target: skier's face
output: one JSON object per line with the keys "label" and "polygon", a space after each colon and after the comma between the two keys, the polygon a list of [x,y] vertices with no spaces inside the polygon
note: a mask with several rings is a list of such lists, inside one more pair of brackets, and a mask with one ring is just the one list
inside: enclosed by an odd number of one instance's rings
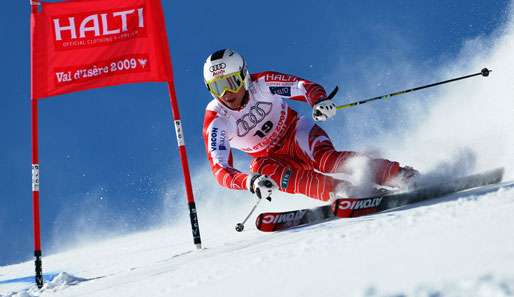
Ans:
{"label": "skier's face", "polygon": [[243,102],[246,90],[243,86],[237,93],[233,93],[229,91],[225,92],[225,93],[222,97],[218,97],[218,98],[223,104],[231,109],[232,109],[236,110],[241,108],[244,102]]}

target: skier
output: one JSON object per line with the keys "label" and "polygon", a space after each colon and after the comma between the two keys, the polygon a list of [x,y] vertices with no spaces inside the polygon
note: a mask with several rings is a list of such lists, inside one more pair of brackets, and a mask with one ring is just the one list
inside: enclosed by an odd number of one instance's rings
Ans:
{"label": "skier", "polygon": [[[352,186],[348,181],[340,180],[324,174],[341,173],[351,174],[348,160],[357,156],[366,160],[373,180],[376,184],[393,186],[407,182],[417,175],[417,171],[409,167],[401,167],[399,163],[383,159],[374,159],[360,153],[349,151],[337,151],[326,133],[308,118],[299,115],[296,111],[289,107],[285,99],[304,101],[312,106],[314,121],[324,121],[336,115],[336,105],[327,96],[323,87],[318,84],[295,76],[270,71],[250,74],[243,56],[230,49],[223,49],[212,53],[205,62],[203,69],[204,81],[214,99],[207,105],[203,127],[203,136],[211,169],[218,183],[227,188],[252,191],[260,198],[269,198],[274,189],[289,193],[299,193],[315,199],[326,201],[337,195],[350,192]],[[250,167],[251,173],[244,173],[234,168],[231,147],[240,150],[253,157]]]}

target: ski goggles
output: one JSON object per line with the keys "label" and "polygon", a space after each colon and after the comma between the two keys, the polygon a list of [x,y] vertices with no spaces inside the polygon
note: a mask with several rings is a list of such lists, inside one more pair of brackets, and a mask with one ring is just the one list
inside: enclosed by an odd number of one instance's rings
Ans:
{"label": "ski goggles", "polygon": [[227,91],[229,92],[236,93],[240,91],[244,84],[244,81],[242,77],[241,72],[236,72],[230,74],[217,77],[207,82],[206,81],[207,87],[212,94],[218,98],[223,96]]}

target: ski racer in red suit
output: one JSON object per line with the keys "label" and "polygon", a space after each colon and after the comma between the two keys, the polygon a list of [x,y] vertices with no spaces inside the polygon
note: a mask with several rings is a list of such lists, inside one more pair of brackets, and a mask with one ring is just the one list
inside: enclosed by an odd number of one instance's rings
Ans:
{"label": "ski racer in red suit", "polygon": [[[242,56],[230,49],[215,51],[207,58],[203,70],[206,86],[214,98],[206,107],[203,129],[203,135],[209,162],[213,173],[218,183],[227,188],[252,191],[260,198],[269,198],[274,189],[289,193],[299,193],[318,200],[328,201],[332,193],[345,192],[345,187],[352,186],[347,182],[323,174],[326,173],[348,173],[345,164],[349,159],[358,156],[366,159],[375,183],[383,185],[399,180],[406,181],[418,173],[410,167],[400,167],[399,163],[383,159],[373,159],[359,153],[348,151],[337,151],[326,133],[308,118],[301,116],[287,105],[287,99],[303,101],[313,107],[313,120],[324,121],[334,116],[336,112],[336,105],[327,97],[323,87],[313,82],[295,76],[270,71],[252,74],[248,72],[246,63]],[[244,173],[233,167],[231,148],[243,151],[253,158],[250,168],[251,173]]]}

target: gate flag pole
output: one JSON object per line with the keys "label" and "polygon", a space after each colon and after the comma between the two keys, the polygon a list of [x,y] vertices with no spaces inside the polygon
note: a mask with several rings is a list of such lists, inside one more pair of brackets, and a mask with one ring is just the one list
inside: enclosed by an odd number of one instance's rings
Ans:
{"label": "gate flag pole", "polygon": [[161,31],[161,45],[164,49],[165,63],[166,72],[169,76],[168,82],[168,88],[172,113],[177,140],[178,147],[182,168],[185,188],[191,224],[193,239],[194,243],[198,250],[202,248],[198,217],[197,211],[194,198],[186,150],[184,135],[176,92],[174,82],[174,78],[172,62],[166,30],[166,24],[161,2],[162,1],[158,0],[154,4],[160,8],[157,10],[159,14],[156,18],[160,18],[163,29]]}
{"label": "gate flag pole", "polygon": [[[198,249],[202,249],[201,240],[198,220],[196,207],[194,199],[192,187],[187,155],[185,145],[184,135],[177,101],[175,89],[173,81],[169,81],[168,86],[170,101],[176,134],[177,140],[184,178],[186,192],[190,218],[194,243]],[[171,60],[170,62],[170,68],[171,66]]]}
{"label": "gate flag pole", "polygon": [[[37,287],[41,289],[43,287],[42,260],[40,225],[40,213],[39,186],[40,178],[39,173],[40,165],[39,167],[38,140],[38,99],[31,96],[31,113],[32,123],[31,127],[32,133],[32,189],[33,211],[34,245],[35,267],[35,279]],[[35,35],[36,16],[37,16],[40,3],[36,1],[30,1],[31,7],[31,48],[32,46],[31,55],[31,78],[32,95],[33,95],[34,86],[35,82],[33,69],[34,65],[34,49]]]}

